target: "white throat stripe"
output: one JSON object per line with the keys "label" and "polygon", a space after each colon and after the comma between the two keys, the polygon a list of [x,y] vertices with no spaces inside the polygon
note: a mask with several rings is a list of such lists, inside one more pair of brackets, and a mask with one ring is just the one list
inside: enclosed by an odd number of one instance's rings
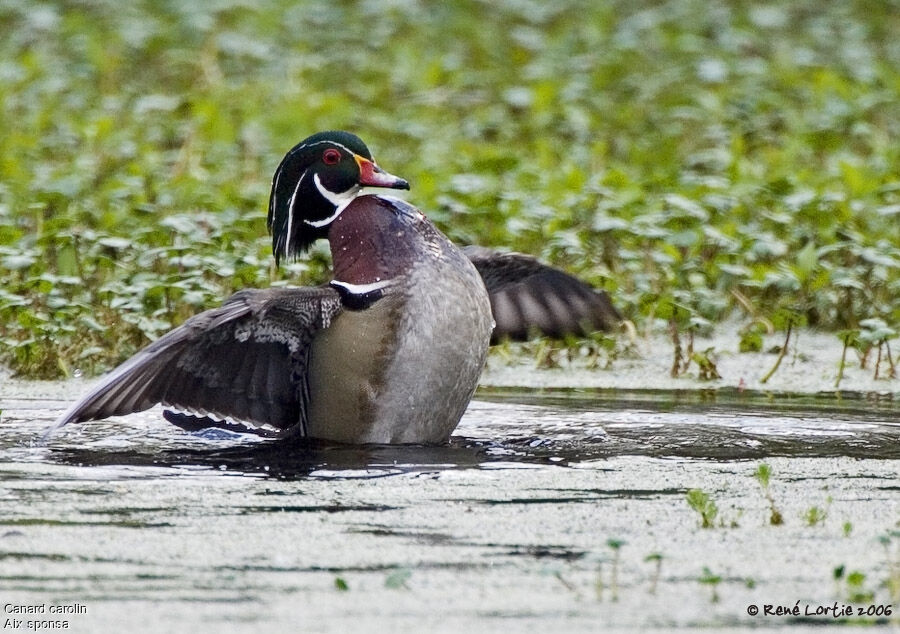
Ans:
{"label": "white throat stripe", "polygon": [[314,227],[320,227],[328,225],[336,219],[340,214],[357,196],[361,190],[360,186],[356,185],[344,192],[336,193],[329,190],[321,183],[318,173],[314,173],[314,183],[321,195],[335,206],[335,212],[330,216],[321,220],[308,220],[304,219],[304,223]]}
{"label": "white throat stripe", "polygon": [[386,288],[393,283],[393,280],[383,280],[365,284],[354,284],[332,279],[331,285],[337,285],[347,290],[351,295],[361,295]]}

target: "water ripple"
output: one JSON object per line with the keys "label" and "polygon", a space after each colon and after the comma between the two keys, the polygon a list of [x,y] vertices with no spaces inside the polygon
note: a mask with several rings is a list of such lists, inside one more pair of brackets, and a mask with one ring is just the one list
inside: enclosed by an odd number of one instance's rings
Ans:
{"label": "water ripple", "polygon": [[706,395],[627,393],[615,392],[495,390],[478,394],[448,447],[367,446],[352,447],[320,443],[263,441],[234,434],[186,433],[163,422],[157,409],[124,418],[64,428],[44,446],[38,440],[58,411],[29,402],[23,408],[7,407],[0,428],[0,460],[10,463],[48,463],[118,467],[151,467],[239,473],[280,478],[374,478],[410,473],[477,468],[501,469],[528,467],[570,466],[621,455],[688,458],[724,461],[759,459],[774,456],[900,458],[900,416],[894,403],[843,402],[825,398],[773,399],[759,397],[709,400]]}

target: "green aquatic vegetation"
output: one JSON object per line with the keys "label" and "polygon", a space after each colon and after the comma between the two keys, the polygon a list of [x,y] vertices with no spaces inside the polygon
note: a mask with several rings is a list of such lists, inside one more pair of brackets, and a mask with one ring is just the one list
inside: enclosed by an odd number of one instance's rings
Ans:
{"label": "green aquatic vegetation", "polygon": [[670,373],[671,378],[676,378],[686,371],[690,362],[690,352],[693,346],[693,331],[689,329],[688,353],[683,350],[681,338],[681,330],[687,325],[692,311],[669,298],[659,302],[656,309],[658,316],[668,322],[668,329],[673,343],[673,361]]}
{"label": "green aquatic vegetation", "polygon": [[[0,277],[0,360],[22,375],[50,377],[103,371],[197,311],[217,305],[238,287],[318,283],[328,280],[328,250],[318,246],[307,260],[274,270],[264,223],[271,174],[284,152],[304,136],[320,129],[349,128],[362,134],[383,166],[411,180],[411,199],[456,242],[501,246],[539,256],[609,291],[625,317],[641,331],[666,326],[659,304],[675,301],[697,318],[716,323],[736,313],[768,321],[781,309],[795,310],[813,327],[839,331],[877,318],[896,331],[900,325],[900,184],[897,179],[900,57],[895,43],[900,17],[893,3],[779,3],[760,8],[751,3],[711,7],[699,0],[586,3],[570,0],[543,5],[506,0],[405,6],[324,4],[313,8],[283,0],[254,5],[229,1],[198,5],[137,2],[114,12],[101,0],[64,4],[25,0],[0,6]],[[676,374],[695,361],[683,349]],[[887,339],[882,348],[879,378],[886,375]]]}
{"label": "green aquatic vegetation", "polygon": [[[706,319],[698,315],[691,309],[669,298],[659,302],[656,310],[659,317],[667,320],[669,332],[673,342],[673,362],[670,372],[671,378],[676,378],[686,373],[692,362],[696,364],[698,369],[698,379],[703,380],[721,379],[716,366],[714,348],[708,348],[702,351],[694,351],[695,333],[710,331],[712,324]],[[687,333],[687,344],[683,346],[681,337],[682,331]]]}
{"label": "green aquatic vegetation", "polygon": [[625,543],[624,540],[616,539],[612,538],[607,540],[607,544],[613,551],[611,579],[611,585],[612,601],[618,601],[618,593],[619,589],[618,584],[618,580],[620,560],[620,550]]}
{"label": "green aquatic vegetation", "polygon": [[828,514],[827,510],[817,506],[808,508],[804,515],[804,519],[809,526],[815,526],[823,522],[827,518]]}
{"label": "green aquatic vegetation", "polygon": [[536,342],[534,358],[535,360],[535,367],[543,369],[557,369],[563,367],[564,363],[571,362],[570,348],[566,347],[560,347],[553,342],[545,339],[541,339]]}
{"label": "green aquatic vegetation", "polygon": [[561,369],[575,365],[589,369],[611,369],[616,360],[632,351],[633,340],[609,333],[595,332],[583,337],[569,336],[559,341],[542,338],[521,342],[505,340],[491,347],[492,355],[506,362],[514,361],[522,357],[533,359],[534,367],[542,369]]}
{"label": "green aquatic vegetation", "polygon": [[805,316],[794,310],[785,309],[776,313],[773,319],[773,323],[777,329],[782,329],[786,332],[784,342],[779,349],[777,358],[773,366],[759,381],[764,384],[774,375],[788,351],[792,333],[795,327],[803,326],[807,324]]}
{"label": "green aquatic vegetation", "polygon": [[680,335],[676,324],[670,321],[669,330],[672,338],[673,348],[673,363],[670,372],[671,378],[676,378],[686,371],[687,365],[685,354],[683,353]]}
{"label": "green aquatic vegetation", "polygon": [[717,591],[718,586],[722,580],[722,576],[711,572],[710,568],[704,566],[702,575],[698,579],[699,582],[704,585],[708,585],[711,589],[711,596],[710,600],[713,604],[719,602],[720,598]]}
{"label": "green aquatic vegetation", "polygon": [[349,586],[345,579],[339,576],[334,578],[334,585],[336,590],[343,592],[349,591]]}
{"label": "green aquatic vegetation", "polygon": [[[847,351],[852,348],[858,353],[860,369],[866,369],[869,363],[870,354],[875,350],[875,359],[873,379],[886,378],[897,378],[896,362],[890,347],[890,340],[898,336],[897,330],[888,326],[884,320],[879,318],[870,318],[860,321],[858,328],[839,331],[837,335],[843,342],[842,354],[835,385],[837,389],[844,375]],[[882,374],[882,362],[887,363],[887,370]]]}
{"label": "green aquatic vegetation", "polygon": [[844,577],[846,570],[846,564],[842,564],[834,568],[832,572],[832,578],[835,583],[836,590],[835,594],[840,595],[841,593],[841,583]]}
{"label": "green aquatic vegetation", "polygon": [[741,329],[739,333],[740,337],[739,344],[739,352],[743,353],[754,352],[761,352],[763,348],[764,342],[763,335],[769,332],[770,321],[767,327],[767,323],[760,320],[755,320]]}
{"label": "green aquatic vegetation", "polygon": [[845,521],[842,525],[842,533],[845,538],[850,536],[854,527],[850,521]]}
{"label": "green aquatic vegetation", "polygon": [[700,515],[701,523],[701,528],[711,528],[715,526],[715,521],[718,515],[718,508],[715,502],[708,493],[700,489],[690,489],[686,495],[686,499],[690,507]]}
{"label": "green aquatic vegetation", "polygon": [[872,602],[874,598],[874,592],[865,587],[866,575],[859,571],[852,571],[846,575],[847,602],[859,604]]}
{"label": "green aquatic vegetation", "polygon": [[658,584],[661,574],[661,569],[663,557],[662,553],[655,552],[648,555],[644,558],[644,562],[650,562],[654,564],[653,572],[650,580],[650,584],[648,590],[648,594],[655,595],[657,590]]}
{"label": "green aquatic vegetation", "polygon": [[839,365],[838,372],[835,382],[835,389],[839,388],[840,383],[843,378],[846,365],[846,358],[847,352],[850,347],[856,347],[859,342],[859,329],[852,329],[848,330],[841,330],[836,335],[842,340],[843,344],[841,358]]}
{"label": "green aquatic vegetation", "polygon": [[770,525],[782,525],[784,522],[783,516],[776,506],[774,500],[770,487],[771,473],[771,467],[765,463],[761,463],[753,474],[759,483],[763,491],[764,496],[769,504],[770,513],[769,520]]}
{"label": "green aquatic vegetation", "polygon": [[896,605],[900,597],[900,548],[896,547],[898,538],[900,538],[900,530],[890,530],[876,538],[884,550],[885,559],[883,568],[886,572],[886,576],[882,581],[874,583],[875,590],[868,581],[872,576],[858,570],[848,572],[846,566],[842,564],[834,569],[833,576],[836,585],[837,593],[850,603],[863,604],[875,602],[877,589],[883,588],[888,592],[887,600],[881,602]]}
{"label": "green aquatic vegetation", "polygon": [[876,358],[873,378],[878,381],[881,367],[883,351],[885,352],[886,361],[888,365],[887,378],[896,378],[896,369],[893,357],[890,349],[889,340],[897,337],[898,333],[895,329],[888,327],[884,320],[877,318],[870,318],[860,322],[861,329],[858,335],[858,342],[865,347],[864,360],[872,348],[876,348]]}
{"label": "green aquatic vegetation", "polygon": [[631,342],[627,341],[620,342],[620,338],[606,333],[597,332],[590,335],[579,344],[579,353],[587,359],[587,368],[592,369],[610,369],[614,361],[618,358]]}
{"label": "green aquatic vegetation", "polygon": [[[613,552],[612,559],[603,558],[598,561],[594,588],[597,601],[603,601],[604,590],[608,587],[610,591],[611,599],[614,602],[618,601],[619,595],[619,575],[621,548],[627,543],[623,540],[614,538],[609,538],[606,543]],[[610,562],[610,577],[608,586],[604,582],[603,571],[604,567],[603,564],[608,561]]]}
{"label": "green aquatic vegetation", "polygon": [[717,369],[714,353],[714,348],[711,347],[699,352],[693,352],[690,357],[698,367],[698,378],[701,380],[713,380],[722,378]]}

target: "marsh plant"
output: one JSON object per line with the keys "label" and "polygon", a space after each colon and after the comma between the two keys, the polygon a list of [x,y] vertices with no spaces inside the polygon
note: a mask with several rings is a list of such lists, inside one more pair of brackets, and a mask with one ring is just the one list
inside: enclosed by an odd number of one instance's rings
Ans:
{"label": "marsh plant", "polygon": [[765,334],[773,334],[774,328],[769,320],[765,319],[757,318],[742,328],[739,332],[739,352],[744,353],[757,353],[763,350]]}
{"label": "marsh plant", "polygon": [[612,601],[618,601],[619,585],[619,575],[620,555],[621,547],[625,544],[624,540],[616,539],[611,538],[607,540],[607,544],[613,551],[611,580],[611,584]]}
{"label": "marsh plant", "polygon": [[491,356],[500,359],[505,363],[513,363],[524,357],[533,359],[535,369],[560,369],[574,366],[590,369],[610,369],[618,358],[624,354],[633,353],[632,347],[636,336],[633,324],[625,322],[622,326],[626,336],[601,332],[596,332],[584,337],[569,336],[559,341],[542,338],[521,342],[503,341],[491,347]]}
{"label": "marsh plant", "polygon": [[702,528],[713,528],[718,515],[718,508],[715,502],[708,493],[700,489],[690,489],[686,495],[687,502],[691,508],[699,514]]}
{"label": "marsh plant", "polygon": [[[872,603],[876,598],[876,592],[867,581],[870,576],[859,570],[848,571],[846,565],[843,564],[833,569],[833,579],[835,583],[837,596],[850,603],[861,604]],[[887,578],[881,583],[875,585],[887,589],[889,603],[895,606],[900,600],[900,547],[892,553],[891,545],[894,540],[900,537],[900,531],[891,531],[877,538],[885,550]]]}
{"label": "marsh plant", "polygon": [[809,526],[814,526],[823,522],[827,517],[827,511],[817,506],[812,506],[805,512],[804,519]]}
{"label": "marsh plant", "polygon": [[264,214],[273,171],[289,146],[313,131],[345,125],[364,136],[382,164],[410,180],[415,203],[457,243],[502,246],[541,257],[609,291],[623,315],[643,331],[660,324],[661,301],[684,305],[688,315],[679,327],[689,341],[691,316],[716,324],[735,314],[772,322],[780,309],[793,309],[817,329],[860,329],[863,319],[878,318],[895,331],[900,323],[900,188],[897,184],[896,123],[899,119],[895,3],[731,3],[711,8],[699,1],[589,3],[575,1],[405,4],[402,10],[371,3],[352,9],[341,3],[323,3],[312,12],[289,0],[264,3],[130,3],[127,11],[109,11],[102,2],[46,3],[12,2],[0,7],[0,151],[0,359],[21,375],[54,378],[80,370],[93,375],[123,360],[155,337],[242,287],[316,284],[329,279],[327,248],[280,269],[273,268]]}
{"label": "marsh plant", "polygon": [[645,557],[644,561],[652,563],[654,567],[652,573],[648,590],[648,593],[652,595],[656,594],[658,584],[661,574],[661,569],[663,557],[662,553],[654,552]]}
{"label": "marsh plant", "polygon": [[806,510],[803,516],[804,520],[808,526],[815,526],[824,523],[829,514],[829,509],[833,500],[832,496],[827,496],[824,507],[813,506]]}
{"label": "marsh plant", "polygon": [[702,585],[708,585],[711,589],[711,594],[710,601],[713,603],[718,603],[720,599],[717,589],[718,585],[721,583],[722,579],[721,575],[715,574],[709,569],[711,568],[704,566],[702,575],[701,575],[698,580]]}
{"label": "marsh plant", "polygon": [[[886,324],[884,320],[877,318],[870,318],[860,322],[861,329],[858,336],[858,341],[863,349],[862,352],[861,367],[865,367],[865,362],[874,348],[875,352],[875,359],[873,377],[876,381],[880,378],[897,378],[896,366],[890,346],[890,340],[898,336],[897,331]],[[887,370],[882,370],[882,363],[887,366]]]}
{"label": "marsh plant", "polygon": [[835,382],[835,389],[839,388],[841,382],[844,376],[846,365],[847,352],[852,347],[857,347],[859,343],[859,329],[840,330],[837,335],[841,340],[843,344],[841,358],[839,364],[837,376]]}
{"label": "marsh plant", "polygon": [[865,370],[869,366],[871,355],[875,356],[873,372],[873,380],[897,378],[896,359],[889,342],[898,336],[897,330],[888,326],[884,320],[879,318],[870,318],[860,321],[860,328],[840,330],[837,334],[843,343],[841,358],[835,383],[835,388],[839,387],[846,367],[848,350],[853,350],[857,353],[860,368]]}
{"label": "marsh plant", "polygon": [[700,351],[691,353],[691,360],[698,366],[698,379],[705,381],[709,381],[723,378],[719,372],[716,364],[716,360],[713,346]]}
{"label": "marsh plant", "polygon": [[771,468],[767,463],[762,463],[757,468],[753,475],[759,483],[762,489],[764,495],[769,505],[769,523],[772,525],[782,525],[784,522],[782,513],[776,506],[770,487],[771,475]]}
{"label": "marsh plant", "polygon": [[[666,298],[657,305],[657,315],[668,320],[668,330],[673,344],[673,358],[670,374],[671,378],[676,378],[687,373],[692,363],[696,364],[698,369],[698,379],[706,381],[721,378],[716,365],[714,349],[711,347],[701,351],[695,350],[695,335],[699,333],[709,333],[712,329],[711,322],[699,315],[695,311],[671,298]],[[686,333],[687,339],[686,345],[682,340],[682,333]]]}
{"label": "marsh plant", "polygon": [[772,320],[776,329],[785,330],[785,336],[783,344],[779,348],[775,363],[772,367],[759,381],[764,384],[773,376],[780,366],[788,351],[792,336],[796,328],[806,325],[807,321],[805,316],[796,310],[783,309],[776,312]]}
{"label": "marsh plant", "polygon": [[874,592],[866,587],[866,575],[859,571],[851,571],[846,576],[846,600],[851,603],[861,604],[872,602],[874,598]]}

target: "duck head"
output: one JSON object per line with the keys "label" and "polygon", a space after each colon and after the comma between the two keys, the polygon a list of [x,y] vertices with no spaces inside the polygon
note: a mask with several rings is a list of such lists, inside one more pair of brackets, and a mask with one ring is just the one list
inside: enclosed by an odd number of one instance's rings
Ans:
{"label": "duck head", "polygon": [[328,131],[315,134],[300,142],[287,153],[276,170],[270,196],[267,225],[273,236],[273,250],[277,265],[282,258],[300,255],[316,240],[327,236],[329,226],[365,186],[410,189],[407,181],[383,171],[374,161],[368,148],[356,135],[341,131]]}

